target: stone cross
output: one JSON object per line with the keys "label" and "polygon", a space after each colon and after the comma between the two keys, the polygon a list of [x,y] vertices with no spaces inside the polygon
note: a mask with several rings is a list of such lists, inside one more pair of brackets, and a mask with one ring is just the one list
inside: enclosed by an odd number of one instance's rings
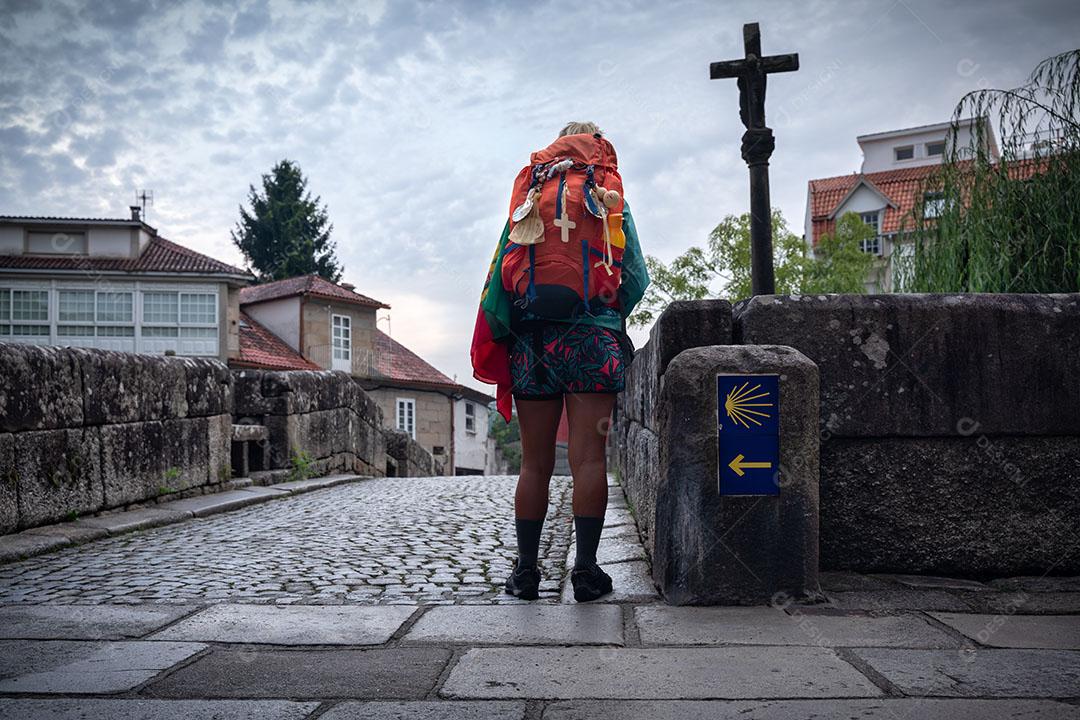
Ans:
{"label": "stone cross", "polygon": [[750,22],[743,27],[745,57],[739,60],[712,62],[710,66],[710,79],[736,77],[740,95],[740,118],[746,129],[742,138],[742,157],[749,167],[751,204],[751,278],[753,295],[775,293],[772,251],[771,220],[771,208],[769,196],[768,163],[775,145],[772,130],[766,126],[764,106],[767,74],[799,70],[798,54],[762,56],[759,24]]}

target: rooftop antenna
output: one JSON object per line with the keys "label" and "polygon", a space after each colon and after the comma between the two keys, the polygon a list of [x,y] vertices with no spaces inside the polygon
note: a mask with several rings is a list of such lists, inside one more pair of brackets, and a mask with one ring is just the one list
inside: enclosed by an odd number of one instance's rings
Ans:
{"label": "rooftop antenna", "polygon": [[136,201],[140,203],[141,207],[141,218],[143,222],[147,222],[147,205],[153,206],[154,195],[153,190],[148,190],[144,189],[136,194]]}

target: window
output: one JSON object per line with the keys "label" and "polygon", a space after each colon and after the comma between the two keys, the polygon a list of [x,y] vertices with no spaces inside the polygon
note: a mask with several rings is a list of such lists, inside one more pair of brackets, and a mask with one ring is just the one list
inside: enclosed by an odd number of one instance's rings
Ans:
{"label": "window", "polygon": [[0,337],[46,338],[50,336],[48,291],[40,290],[19,290],[0,288]]}
{"label": "window", "polygon": [[945,150],[945,141],[935,141],[933,142],[927,143],[925,147],[927,156],[940,156],[944,154]]}
{"label": "window", "polygon": [[147,341],[143,343],[145,349],[157,352],[172,350],[185,355],[217,355],[217,293],[152,290],[142,292],[142,323],[141,336]]}
{"label": "window", "polygon": [[876,255],[881,255],[881,240],[879,232],[879,225],[880,211],[860,213],[861,220],[867,225],[872,228],[875,236],[864,239],[860,242],[860,249],[864,252]]}
{"label": "window", "polygon": [[444,446],[433,446],[432,451],[432,455],[437,455],[439,456],[444,455]]}
{"label": "window", "polygon": [[415,400],[410,398],[397,398],[396,425],[397,429],[405,431],[415,440]]}
{"label": "window", "polygon": [[944,196],[942,192],[929,192],[924,195],[924,218],[935,218],[940,217],[944,208]]}
{"label": "window", "polygon": [[86,234],[81,232],[27,232],[27,254],[87,254]]}
{"label": "window", "polygon": [[331,321],[332,369],[348,372],[352,372],[351,352],[352,348],[351,337],[351,317],[344,315],[333,314]]}
{"label": "window", "polygon": [[467,432],[475,434],[476,431],[475,426],[475,404],[471,402],[465,402],[465,428]]}
{"label": "window", "polygon": [[914,145],[908,145],[906,146],[901,146],[894,148],[895,161],[899,161],[910,160],[914,158]]}

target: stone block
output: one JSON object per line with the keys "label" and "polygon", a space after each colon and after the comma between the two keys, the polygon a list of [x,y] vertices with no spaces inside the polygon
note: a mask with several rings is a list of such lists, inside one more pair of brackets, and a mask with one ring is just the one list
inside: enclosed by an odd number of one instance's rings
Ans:
{"label": "stone block", "polygon": [[977,431],[989,435],[1080,435],[1080,383],[1063,381],[1080,375],[1080,295],[992,294],[948,295],[891,294],[885,295],[761,296],[739,304],[735,310],[735,341],[747,344],[781,344],[796,348],[819,366],[821,381],[821,424],[830,435],[846,437],[955,436]]}
{"label": "stone block", "polygon": [[637,526],[641,533],[643,543],[650,554],[655,552],[656,495],[659,482],[659,449],[658,438],[655,432],[631,420],[627,436],[622,477],[627,500],[633,505],[637,522]]}
{"label": "stone block", "polygon": [[217,604],[209,607],[154,635],[152,639],[159,640],[297,645],[378,645],[387,642],[396,630],[415,612],[415,608],[402,606],[291,606]]}
{"label": "stone block", "polygon": [[190,613],[193,607],[171,605],[147,605],[131,606],[109,605],[23,605],[0,606],[0,632],[4,638],[55,640],[118,640],[139,638]]}
{"label": "stone block", "polygon": [[[818,544],[818,377],[815,365],[799,352],[785,346],[706,346],[683,351],[672,360],[664,375],[659,404],[659,479],[656,497],[653,576],[668,602],[675,604],[756,604],[782,593],[795,597],[817,594]],[[719,491],[716,375],[721,373],[779,374],[780,492],[773,496],[720,496]]]}
{"label": "stone block", "polygon": [[82,426],[83,422],[83,385],[77,356],[68,350],[55,347],[42,347],[13,343],[0,343],[0,432],[12,432]]}
{"label": "stone block", "polygon": [[14,465],[18,489],[19,525],[24,528],[72,518],[76,515],[94,512],[102,507],[104,500],[101,455],[103,431],[97,428],[21,432],[14,436]]}
{"label": "stone block", "polygon": [[451,656],[449,649],[434,647],[405,648],[277,650],[217,650],[155,682],[142,690],[142,694],[158,697],[311,698],[423,698],[434,686]]}
{"label": "stone block", "polygon": [[0,717],[45,720],[60,720],[76,718],[82,720],[191,720],[197,718],[220,720],[306,720],[318,706],[317,702],[297,702],[281,700],[155,700],[135,697],[131,698],[101,698],[0,699]]}
{"label": "stone block", "polygon": [[291,460],[295,451],[299,447],[298,426],[296,415],[272,415],[265,418],[264,423],[267,428],[269,438],[264,455],[266,466],[271,469],[287,468],[291,467]]}
{"label": "stone block", "polygon": [[642,642],[647,645],[773,645],[779,646],[956,648],[960,645],[953,637],[931,625],[924,618],[911,614],[878,616],[854,614],[848,615],[832,615],[795,613],[790,615],[781,608],[765,607],[684,607],[642,606],[635,608],[635,615]]}
{"label": "stone block", "polygon": [[970,577],[1003,577],[1028,574],[1044,575],[1050,567],[1059,574],[1080,575],[1080,549],[1075,539],[1076,519],[1080,514],[1080,485],[1067,479],[1080,478],[1080,437],[972,437],[962,438],[835,438],[821,443],[821,566],[831,569]]}
{"label": "stone block", "polygon": [[1034,616],[1013,614],[1008,616],[984,614],[931,613],[935,618],[980,644],[1000,648],[1080,650],[1080,615],[1050,615]]}
{"label": "stone block", "polygon": [[103,472],[105,492],[105,507],[114,507],[167,495],[171,493],[205,485],[208,480],[209,454],[210,446],[208,440],[210,421],[205,418],[193,418],[105,425],[101,428]]}
{"label": "stone block", "polygon": [[233,413],[232,374],[227,366],[219,360],[204,358],[184,358],[186,382],[187,417],[213,416]]}
{"label": "stone block", "polygon": [[533,605],[480,606],[452,606],[432,607],[415,623],[404,638],[405,642],[472,644],[549,645],[605,644],[623,645],[622,613],[619,607],[612,605]]}
{"label": "stone block", "polygon": [[18,527],[18,477],[14,459],[15,435],[8,433],[0,433],[0,535],[14,532]]}
{"label": "stone block", "polygon": [[229,481],[232,477],[231,438],[233,425],[231,415],[224,415],[206,417],[206,430],[207,444],[206,467],[207,483],[212,484]]}
{"label": "stone block", "polygon": [[334,706],[319,718],[327,720],[526,720],[526,706],[525,702],[503,701],[437,701],[388,701],[344,702]]}
{"label": "stone block", "polygon": [[0,656],[7,658],[14,666],[0,667],[0,693],[76,694],[110,694],[128,691],[148,681],[162,671],[205,649],[205,645],[195,643],[101,642],[70,642],[14,640],[0,643]]}
{"label": "stone block", "polygon": [[125,353],[81,348],[68,350],[77,357],[85,390],[84,407],[84,420],[87,425],[98,425],[181,418],[188,415],[186,358]]}
{"label": "stone block", "polygon": [[656,430],[656,403],[659,391],[659,381],[671,360],[683,350],[701,346],[730,344],[732,336],[732,319],[730,302],[723,300],[701,300],[697,301],[675,301],[668,305],[651,329],[649,342],[635,353],[627,375],[627,389],[624,395],[627,415],[650,429]]}
{"label": "stone block", "polygon": [[825,697],[871,697],[883,694],[872,682],[829,649],[810,647],[742,647],[734,648],[546,648],[542,647],[474,648],[465,653],[451,671],[440,693],[443,697],[484,699],[527,698],[566,699],[583,698],[630,699]]}
{"label": "stone block", "polygon": [[1076,652],[1055,650],[978,650],[974,651],[867,648],[850,651],[906,695],[922,697],[935,696],[983,698],[995,697],[1034,698],[1052,697],[1065,698],[1075,696],[1077,684]]}

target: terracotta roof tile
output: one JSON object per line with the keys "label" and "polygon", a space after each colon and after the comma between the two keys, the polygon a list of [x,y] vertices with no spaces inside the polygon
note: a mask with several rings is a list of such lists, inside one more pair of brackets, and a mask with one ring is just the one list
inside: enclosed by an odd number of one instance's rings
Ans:
{"label": "terracotta roof tile", "polygon": [[252,278],[248,272],[167,240],[159,236],[153,236],[139,257],[107,257],[76,255],[28,255],[0,254],[0,268],[35,270],[78,270],[92,272],[157,272],[226,275]]}
{"label": "terracotta roof tile", "polygon": [[457,388],[458,384],[400,343],[376,328],[375,333],[376,373],[384,378],[412,384],[424,384]]}
{"label": "terracotta roof tile", "polygon": [[276,335],[245,313],[241,312],[239,333],[240,357],[230,361],[230,365],[238,367],[249,367],[279,370],[320,370],[319,366],[307,360]]}
{"label": "terracotta roof tile", "polygon": [[[935,173],[939,172],[942,166],[938,164],[932,164],[864,174],[858,173],[809,181],[809,197],[814,245],[823,233],[834,232],[836,217],[830,217],[844,198],[861,179],[865,179],[891,203],[884,211],[879,231],[884,234],[895,233],[900,229],[902,222],[914,210],[919,194]],[[1022,162],[1010,164],[1010,175],[1024,177],[1030,176],[1036,169],[1035,163]]]}
{"label": "terracotta roof tile", "polygon": [[240,294],[240,301],[242,305],[296,296],[313,296],[336,301],[371,307],[389,309],[389,305],[331,282],[317,275],[312,274],[288,278],[243,288]]}

